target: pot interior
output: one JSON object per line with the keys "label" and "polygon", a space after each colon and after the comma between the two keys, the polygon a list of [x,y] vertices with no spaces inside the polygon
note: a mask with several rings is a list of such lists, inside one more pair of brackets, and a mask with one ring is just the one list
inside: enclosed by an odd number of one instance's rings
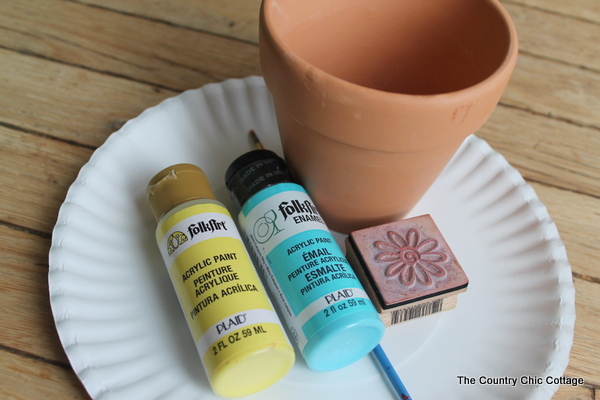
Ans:
{"label": "pot interior", "polygon": [[287,48],[309,64],[337,78],[363,86],[383,91],[419,95],[447,93],[470,87],[486,79],[496,71],[507,57],[511,40],[509,27],[503,16],[492,2],[484,0],[313,0],[280,0],[266,2],[268,23],[274,34]]}

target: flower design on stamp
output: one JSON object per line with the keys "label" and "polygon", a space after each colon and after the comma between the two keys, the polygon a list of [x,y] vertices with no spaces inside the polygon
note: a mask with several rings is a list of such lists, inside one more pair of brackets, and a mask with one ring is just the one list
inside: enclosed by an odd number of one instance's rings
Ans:
{"label": "flower design on stamp", "polygon": [[446,271],[440,264],[447,260],[448,256],[444,252],[437,251],[439,244],[436,239],[428,238],[421,242],[421,234],[416,228],[411,228],[407,233],[405,238],[397,232],[391,230],[387,232],[388,241],[378,241],[374,242],[374,246],[383,252],[374,257],[377,262],[387,263],[391,263],[385,270],[385,277],[392,278],[398,276],[400,283],[408,287],[412,287],[417,281],[423,285],[430,286],[433,284],[433,277],[440,278],[446,276]]}

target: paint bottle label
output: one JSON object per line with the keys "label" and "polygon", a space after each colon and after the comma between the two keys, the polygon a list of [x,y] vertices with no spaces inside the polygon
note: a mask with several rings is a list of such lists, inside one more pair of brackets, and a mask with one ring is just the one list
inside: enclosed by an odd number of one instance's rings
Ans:
{"label": "paint bottle label", "polygon": [[266,283],[270,288],[287,322],[291,332],[301,351],[313,335],[324,326],[355,311],[375,311],[374,307],[339,247],[303,187],[294,183],[281,183],[266,188],[252,196],[242,207],[239,218],[240,225],[247,237],[251,249],[256,255]]}
{"label": "paint bottle label", "polygon": [[202,203],[183,208],[161,221],[156,233],[158,243],[201,358],[209,371],[240,351],[267,342],[289,343],[277,316],[255,271],[235,224],[226,208],[216,203]]}

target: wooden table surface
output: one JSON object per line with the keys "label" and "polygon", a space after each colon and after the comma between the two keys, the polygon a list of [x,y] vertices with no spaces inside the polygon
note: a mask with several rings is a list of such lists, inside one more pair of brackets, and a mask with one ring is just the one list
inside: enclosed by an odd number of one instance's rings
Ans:
{"label": "wooden table surface", "polygon": [[[227,79],[261,74],[258,55],[257,22],[259,0],[0,0],[0,253],[0,399],[87,399],[88,395],[69,364],[55,330],[48,295],[48,253],[59,208],[79,170],[109,135],[146,109],[185,90]],[[520,54],[516,69],[500,103],[489,122],[477,133],[519,170],[548,209],[567,248],[576,294],[577,321],[567,376],[585,378],[584,386],[560,386],[553,399],[600,399],[600,135],[600,0],[505,0],[504,5],[515,21],[520,38]]]}

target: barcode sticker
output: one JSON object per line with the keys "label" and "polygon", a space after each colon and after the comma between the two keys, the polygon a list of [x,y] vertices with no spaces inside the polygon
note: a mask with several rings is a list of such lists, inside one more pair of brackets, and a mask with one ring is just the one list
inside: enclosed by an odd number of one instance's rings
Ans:
{"label": "barcode sticker", "polygon": [[419,304],[409,307],[393,311],[391,314],[391,325],[392,325],[424,316],[432,314],[438,312],[442,310],[443,302],[443,298],[432,301]]}

